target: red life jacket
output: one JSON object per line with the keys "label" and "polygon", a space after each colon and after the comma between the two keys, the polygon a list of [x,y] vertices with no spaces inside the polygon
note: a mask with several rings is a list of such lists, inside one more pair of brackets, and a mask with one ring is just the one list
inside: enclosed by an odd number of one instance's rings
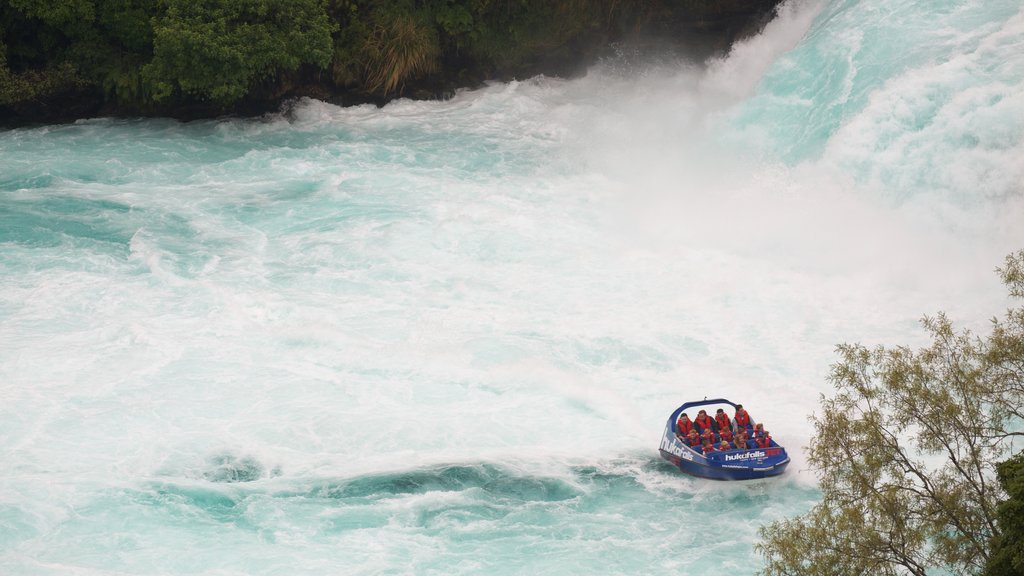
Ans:
{"label": "red life jacket", "polygon": [[733,440],[733,436],[729,428],[725,428],[720,430],[720,436],[722,440],[731,441]]}
{"label": "red life jacket", "polygon": [[766,434],[759,436],[755,439],[757,446],[761,448],[766,448],[770,447],[771,441],[770,435],[766,433]]}
{"label": "red life jacket", "polygon": [[703,418],[701,416],[697,416],[694,421],[694,424],[698,426],[702,430],[711,429],[711,418],[704,413]]}
{"label": "red life jacket", "polygon": [[750,423],[750,418],[748,414],[745,409],[737,410],[734,418],[737,426],[747,427]]}
{"label": "red life jacket", "polygon": [[700,447],[702,443],[702,440],[698,434],[693,436],[689,436],[688,439],[691,447]]}
{"label": "red life jacket", "polygon": [[706,454],[711,452],[716,451],[716,450],[713,444],[707,444],[709,445],[704,445],[703,450],[704,453]]}
{"label": "red life jacket", "polygon": [[684,421],[680,419],[677,422],[677,431],[684,436],[687,435],[692,428],[692,422],[688,419]]}
{"label": "red life jacket", "polygon": [[730,421],[728,416],[723,411],[722,413],[716,414],[715,418],[718,424],[720,430],[722,430],[730,428]]}

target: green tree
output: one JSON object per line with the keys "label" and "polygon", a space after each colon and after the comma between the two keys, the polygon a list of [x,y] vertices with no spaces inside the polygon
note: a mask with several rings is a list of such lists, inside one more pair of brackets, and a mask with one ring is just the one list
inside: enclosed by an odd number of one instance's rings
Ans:
{"label": "green tree", "polygon": [[[907,347],[875,348],[846,344],[838,347],[839,360],[829,374],[836,395],[821,398],[821,413],[811,416],[815,431],[807,459],[818,478],[823,500],[803,516],[779,521],[762,528],[756,549],[765,559],[764,575],[912,574],[922,576],[936,570],[959,575],[979,574],[991,559],[991,542],[999,540],[1006,523],[997,522],[1003,490],[994,477],[998,462],[1005,457],[1021,415],[1024,356],[1024,308],[1011,309],[1003,321],[993,320],[993,333],[985,339],[956,329],[943,314],[922,320],[931,337],[931,346],[915,351]],[[1024,251],[1009,256],[999,272],[1012,297],[1024,297]]]}
{"label": "green tree", "polygon": [[32,70],[16,74],[11,72],[7,65],[6,59],[3,54],[3,45],[0,43],[0,106],[6,106],[31,103],[33,99],[49,97],[56,93],[83,86],[85,83],[80,77],[72,66],[66,63],[58,64],[42,70]]}
{"label": "green tree", "polygon": [[245,96],[254,83],[287,72],[295,72],[303,63],[323,68],[329,64],[332,52],[331,34],[333,27],[322,0],[164,0],[165,10],[154,19],[153,59],[142,72],[154,89],[154,97],[158,100],[177,94],[228,104]]}
{"label": "green tree", "polygon": [[986,576],[1019,576],[1024,574],[1024,454],[1017,454],[1016,456],[998,465],[998,477],[1001,485],[1010,497],[998,506],[998,522],[1002,533],[994,538],[991,555],[985,572]]}
{"label": "green tree", "polygon": [[0,78],[1,103],[30,107],[51,104],[58,107],[82,95],[82,90],[92,90],[105,95],[116,101],[135,103],[144,98],[139,70],[151,57],[152,29],[149,23],[157,0],[12,0],[9,5],[0,5],[0,34],[4,35],[9,49],[6,55],[9,73]]}

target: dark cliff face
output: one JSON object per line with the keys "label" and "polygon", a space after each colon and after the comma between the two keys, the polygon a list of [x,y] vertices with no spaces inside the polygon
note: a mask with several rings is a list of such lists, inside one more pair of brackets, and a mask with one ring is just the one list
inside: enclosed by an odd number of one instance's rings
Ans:
{"label": "dark cliff face", "polygon": [[[110,76],[103,79],[70,67],[65,75],[46,74],[59,69],[52,63],[37,61],[33,70],[9,57],[26,49],[0,37],[0,126],[57,123],[98,116],[142,117],[157,116],[188,120],[228,115],[251,116],[278,110],[289,98],[310,97],[342,105],[370,103],[382,105],[395,98],[438,99],[449,97],[456,89],[477,87],[487,80],[523,79],[540,74],[558,77],[578,77],[597,61],[625,51],[640,57],[669,53],[699,62],[726,52],[736,40],[758,33],[774,16],[779,0],[578,0],[547,4],[528,1],[491,4],[518,8],[518,14],[490,14],[495,21],[474,23],[475,28],[460,29],[437,14],[420,20],[434,44],[433,65],[381,89],[358,77],[366,55],[344,51],[345,36],[381,13],[378,4],[338,0],[327,6],[348,5],[349,13],[335,14],[334,59],[327,67],[305,63],[286,73],[256,75],[244,94],[228,102],[200,94],[176,91],[170,98],[137,97],[125,99],[110,89]],[[141,84],[143,64],[154,55],[153,30],[148,31],[149,44],[143,43],[136,63],[121,71],[121,76]],[[29,20],[11,20],[9,13],[6,24],[24,27]],[[73,45],[60,56],[73,59]],[[132,88],[137,93],[148,93],[142,88]],[[6,16],[0,9],[0,26]],[[377,6],[375,13],[364,6]]]}

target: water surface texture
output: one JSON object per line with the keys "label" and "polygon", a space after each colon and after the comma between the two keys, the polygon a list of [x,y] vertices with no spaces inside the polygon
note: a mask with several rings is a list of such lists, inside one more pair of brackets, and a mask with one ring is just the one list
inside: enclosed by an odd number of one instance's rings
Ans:
{"label": "water surface texture", "polygon": [[[301,101],[263,119],[190,122],[97,119],[0,133],[0,573],[12,575],[636,574],[756,571],[761,562],[753,551],[758,525],[808,509],[818,496],[802,450],[838,342],[922,345],[921,316],[943,310],[964,327],[981,330],[1010,304],[993,270],[1024,243],[1024,18],[1019,1],[838,0],[788,4],[766,31],[705,68],[676,62],[644,63],[626,52],[573,81],[539,77],[460,93],[447,102],[397,101],[381,109]],[[725,484],[683,477],[657,456],[663,419],[682,401],[721,395],[743,403],[790,450],[795,462],[781,479]]]}

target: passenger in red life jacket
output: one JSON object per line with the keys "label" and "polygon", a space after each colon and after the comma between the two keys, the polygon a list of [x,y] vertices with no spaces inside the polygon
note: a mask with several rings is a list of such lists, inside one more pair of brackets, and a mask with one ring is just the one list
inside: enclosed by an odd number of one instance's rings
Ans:
{"label": "passenger in red life jacket", "polygon": [[735,413],[734,420],[738,428],[739,427],[747,428],[750,426],[751,422],[750,416],[741,404],[737,404]]}
{"label": "passenger in red life jacket", "polygon": [[719,448],[720,451],[724,451],[731,450],[732,448],[729,442],[725,440],[723,440],[720,445]]}
{"label": "passenger in red life jacket", "polygon": [[690,447],[696,448],[700,447],[702,443],[701,439],[699,435],[695,429],[691,429],[687,437],[687,441]]}
{"label": "passenger in red life jacket", "polygon": [[765,448],[770,445],[770,435],[764,429],[762,423],[755,424],[753,440],[758,447]]}
{"label": "passenger in red life jacket", "polygon": [[715,436],[713,430],[710,428],[706,428],[701,435],[702,440],[713,443],[715,440]]}
{"label": "passenger in red life jacket", "polygon": [[738,449],[747,449],[751,447],[751,445],[748,439],[745,428],[740,428],[735,435],[734,442]]}
{"label": "passenger in red life jacket", "polygon": [[707,414],[705,410],[701,409],[698,414],[698,416],[694,419],[693,423],[697,428],[699,432],[703,434],[704,430],[708,430],[712,429],[712,420]]}
{"label": "passenger in red life jacket", "polygon": [[714,445],[709,441],[705,440],[703,446],[702,445],[703,451],[703,453],[706,454],[716,451]]}
{"label": "passenger in red life jacket", "polygon": [[692,428],[693,428],[692,423],[684,411],[680,416],[677,422],[677,433],[681,438],[687,436]]}
{"label": "passenger in red life jacket", "polygon": [[721,440],[728,442],[732,442],[734,438],[732,431],[728,428],[723,428],[725,429],[720,429],[720,433],[719,433]]}
{"label": "passenger in red life jacket", "polygon": [[715,419],[718,425],[718,428],[720,432],[727,429],[731,429],[731,425],[730,420],[728,416],[723,409],[719,408],[716,413]]}

